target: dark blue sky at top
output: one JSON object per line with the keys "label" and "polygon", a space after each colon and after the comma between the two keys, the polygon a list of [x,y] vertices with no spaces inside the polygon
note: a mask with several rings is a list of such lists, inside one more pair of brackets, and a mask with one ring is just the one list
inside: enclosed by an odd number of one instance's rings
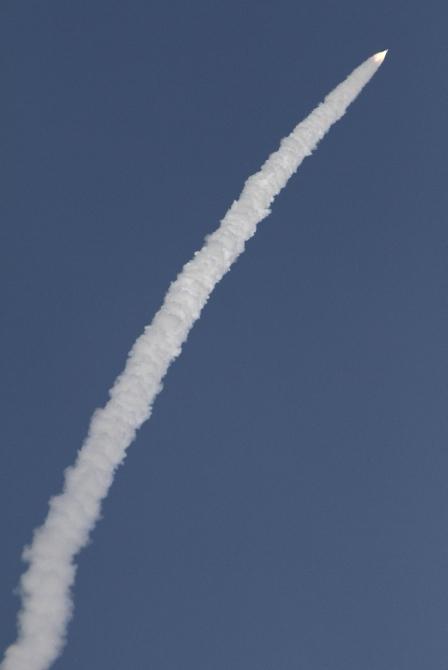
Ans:
{"label": "dark blue sky at top", "polygon": [[141,0],[5,1],[0,6],[2,187],[1,259],[2,329],[0,492],[0,648],[13,641],[18,600],[13,592],[22,571],[20,552],[46,514],[48,498],[60,490],[63,469],[73,462],[94,408],[102,405],[132,343],[158,307],[170,281],[213,229],[241,188],[285,134],[358,64],[375,52],[390,47],[389,56],[377,75],[284,191],[243,256],[218,287],[167,379],[150,422],[143,427],[114,483],[89,547],[81,554],[68,644],[55,669],[254,670],[445,670],[448,657],[448,466],[446,154],[447,77],[446,3],[393,0],[333,2],[321,0],[150,2]]}

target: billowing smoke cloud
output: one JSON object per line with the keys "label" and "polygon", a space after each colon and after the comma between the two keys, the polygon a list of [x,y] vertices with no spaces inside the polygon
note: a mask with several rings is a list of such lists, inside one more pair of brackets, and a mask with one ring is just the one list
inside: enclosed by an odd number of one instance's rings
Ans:
{"label": "billowing smoke cloud", "polygon": [[6,651],[0,670],[46,670],[61,652],[65,641],[67,626],[73,610],[71,591],[75,576],[74,558],[85,545],[100,513],[101,502],[107,494],[117,468],[122,461],[140,426],[150,416],[153,403],[169,366],[179,354],[191,328],[199,316],[213,289],[244,249],[246,242],[254,235],[257,224],[269,214],[271,203],[306,156],[310,154],[327,131],[344,113],[346,109],[377,70],[385,56],[385,51],[368,59],[326,97],[322,103],[282,141],[279,149],[269,157],[259,172],[248,179],[238,200],[233,203],[216,232],[209,236],[201,250],[185,266],[167,292],[163,305],[132,347],[124,370],[114,383],[107,406],[94,412],[87,437],[73,466],[66,470],[63,492],[50,500],[48,515],[43,525],[35,531],[32,544],[24,550],[24,558],[30,565],[21,580],[22,607],[18,619],[18,639]]}

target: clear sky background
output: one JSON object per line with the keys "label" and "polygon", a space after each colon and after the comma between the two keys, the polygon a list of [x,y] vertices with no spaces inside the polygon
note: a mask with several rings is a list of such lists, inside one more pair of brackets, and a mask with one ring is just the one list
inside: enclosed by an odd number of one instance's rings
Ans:
{"label": "clear sky background", "polygon": [[94,408],[102,405],[132,343],[158,307],[171,280],[216,225],[247,179],[288,132],[351,70],[376,51],[391,48],[388,57],[373,80],[276,201],[273,212],[216,291],[167,378],[150,422],[144,426],[117,476],[90,545],[80,556],[69,642],[56,670],[422,670],[446,670],[448,658],[448,368],[446,177],[448,72],[446,2],[285,0],[214,1],[4,0],[0,6],[2,187],[1,257],[2,329],[0,492],[0,648],[14,640],[18,598],[12,593],[23,570],[19,554],[45,516],[50,495],[60,492],[63,469],[73,462]]}

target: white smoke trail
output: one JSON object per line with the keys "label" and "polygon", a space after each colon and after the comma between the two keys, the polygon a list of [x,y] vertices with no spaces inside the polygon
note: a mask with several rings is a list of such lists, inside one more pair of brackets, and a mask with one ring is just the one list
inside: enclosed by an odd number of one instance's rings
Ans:
{"label": "white smoke trail", "polygon": [[137,430],[150,415],[153,403],[169,366],[179,354],[191,328],[199,316],[213,289],[244,249],[245,243],[255,232],[257,224],[270,213],[270,204],[306,156],[310,154],[333,123],[337,121],[383,62],[385,51],[368,59],[328,95],[322,103],[282,141],[279,149],[269,157],[259,172],[248,179],[238,201],[234,202],[216,231],[208,237],[203,247],[184,268],[169,289],[161,308],[131,349],[125,368],[112,387],[108,404],[93,414],[87,438],[79,452],[75,464],[66,470],[63,493],[50,499],[48,515],[43,525],[35,531],[31,546],[25,549],[24,558],[30,565],[21,580],[22,607],[18,619],[18,639],[6,651],[0,670],[46,670],[62,651],[73,606],[70,592],[75,576],[74,558],[85,545],[100,513],[100,506],[112,482],[115,470],[123,460]]}

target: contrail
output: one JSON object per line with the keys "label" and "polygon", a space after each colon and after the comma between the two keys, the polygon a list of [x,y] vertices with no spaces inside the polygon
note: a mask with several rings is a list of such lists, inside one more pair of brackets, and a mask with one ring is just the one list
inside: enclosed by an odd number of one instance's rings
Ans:
{"label": "contrail", "polygon": [[238,200],[233,203],[217,230],[207,238],[204,245],[184,267],[167,292],[162,306],[131,349],[124,371],[119,375],[110,391],[110,398],[104,408],[96,410],[92,417],[87,437],[78,454],[75,464],[66,470],[63,492],[50,500],[48,514],[44,524],[34,532],[32,544],[24,550],[23,559],[30,564],[20,581],[22,608],[18,616],[18,639],[6,651],[0,670],[46,670],[60,654],[65,642],[67,626],[73,611],[71,592],[76,570],[74,559],[88,541],[91,532],[100,515],[100,506],[111,485],[115,471],[122,461],[139,428],[150,416],[154,400],[162,387],[161,383],[170,365],[179,354],[190,330],[200,314],[214,288],[244,249],[246,242],[254,235],[258,223],[269,215],[271,202],[285,186],[306,156],[310,155],[322,137],[343,114],[380,66],[387,52],[383,51],[366,60],[326,97],[324,101],[281,142],[279,149],[270,156],[259,171],[248,179]]}

